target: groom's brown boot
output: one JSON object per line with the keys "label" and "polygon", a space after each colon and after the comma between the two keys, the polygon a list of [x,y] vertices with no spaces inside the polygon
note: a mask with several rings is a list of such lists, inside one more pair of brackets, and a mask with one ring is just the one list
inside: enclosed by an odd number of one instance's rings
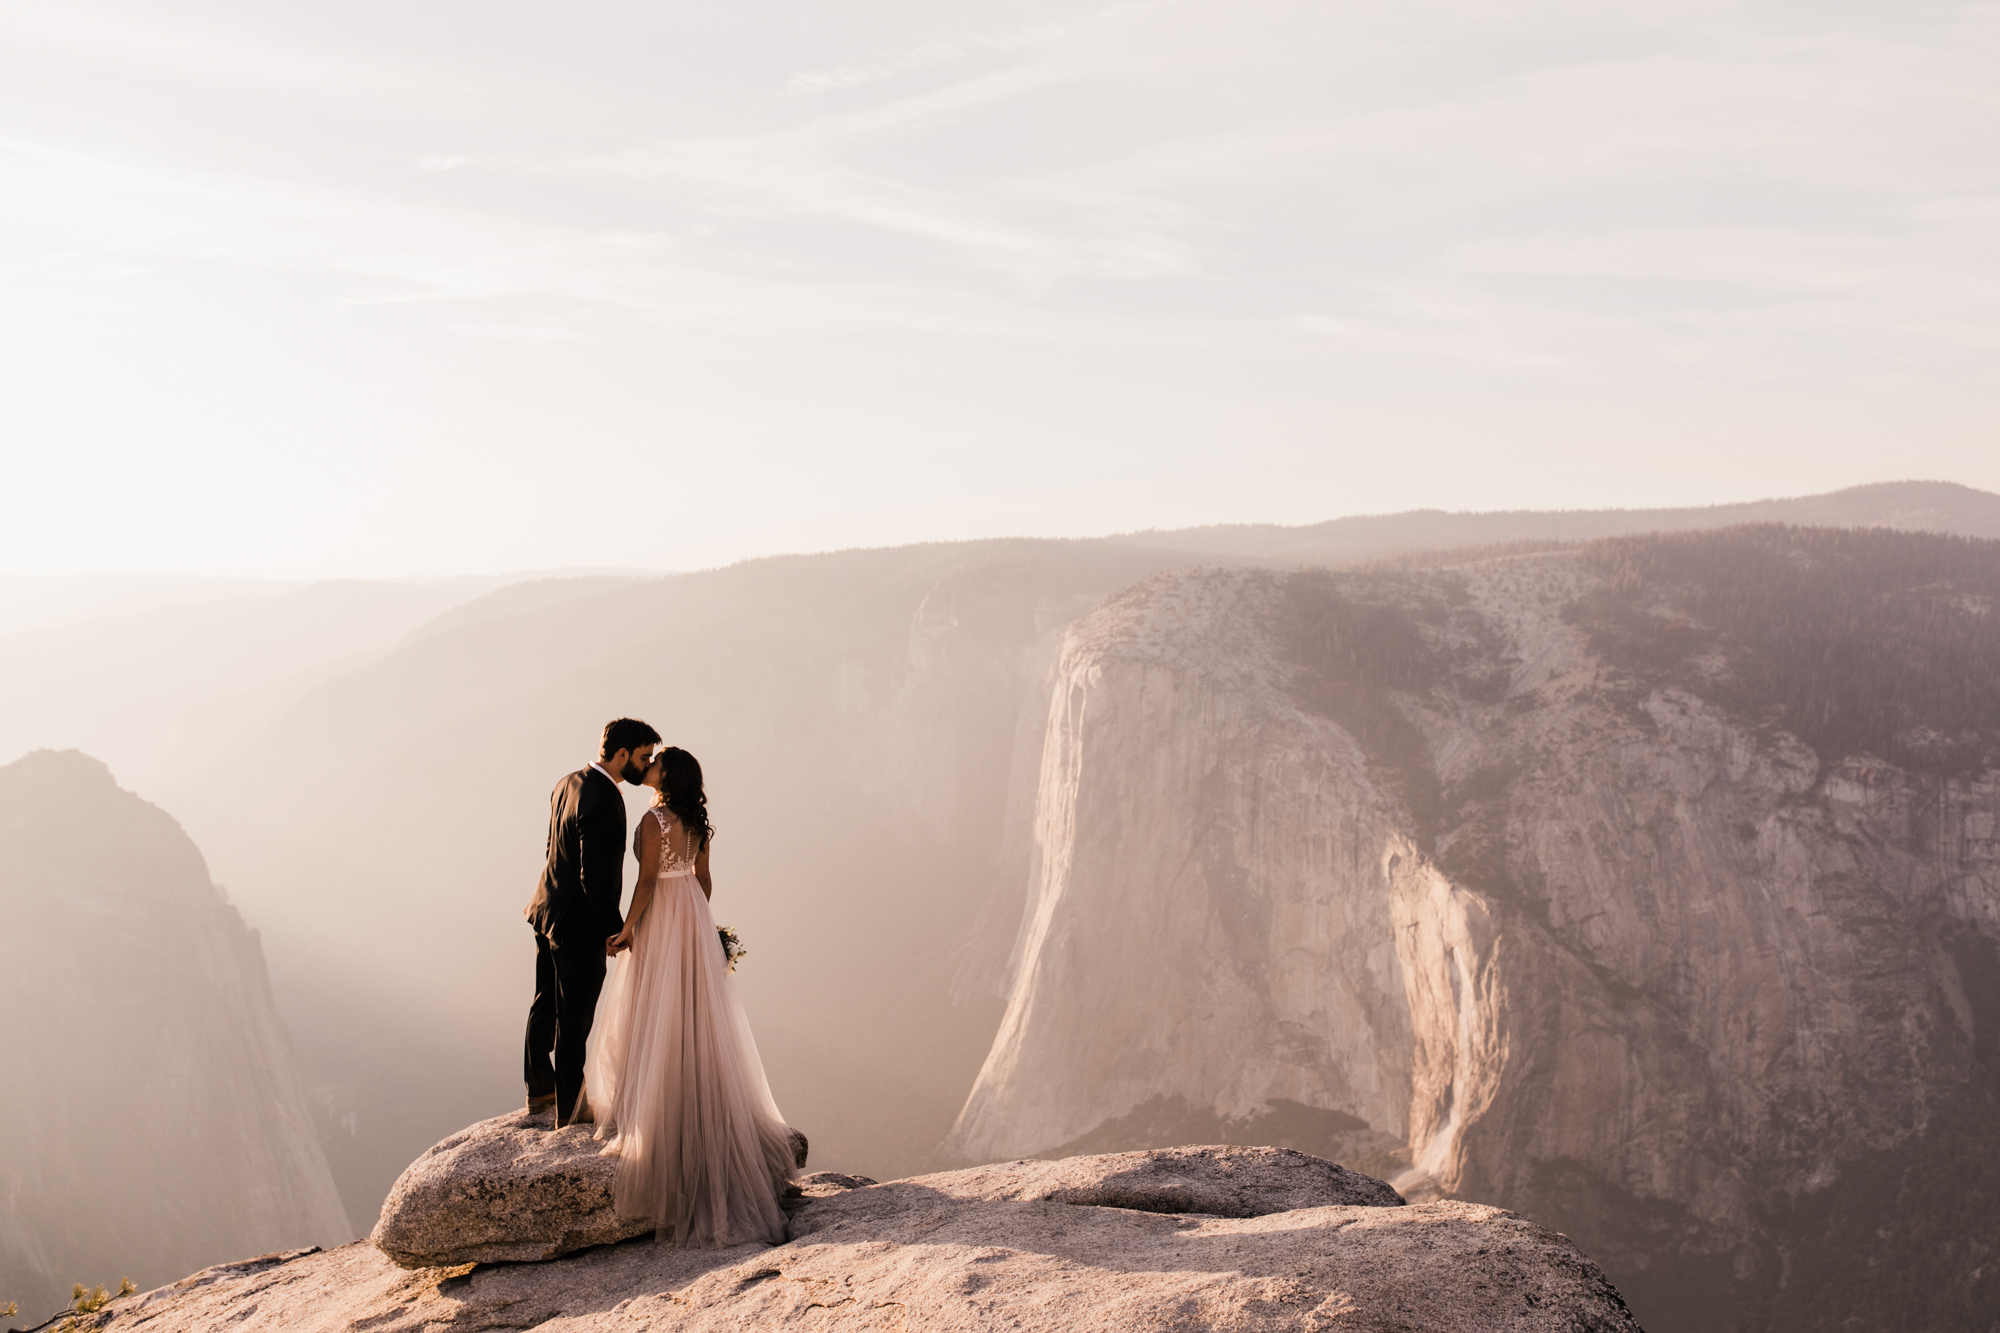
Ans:
{"label": "groom's brown boot", "polygon": [[556,1097],[554,1093],[539,1095],[529,1095],[527,1099],[526,1114],[531,1117],[547,1113],[553,1114],[556,1104]]}

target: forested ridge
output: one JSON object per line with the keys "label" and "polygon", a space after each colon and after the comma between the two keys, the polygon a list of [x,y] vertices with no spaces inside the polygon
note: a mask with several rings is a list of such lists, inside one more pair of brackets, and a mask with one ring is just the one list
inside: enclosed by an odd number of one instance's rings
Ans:
{"label": "forested ridge", "polygon": [[1570,609],[1600,655],[1646,688],[1677,684],[1746,718],[1791,732],[1829,761],[1852,755],[1876,756],[1916,770],[1950,775],[1983,768],[2000,759],[2000,542],[1880,529],[1802,528],[1770,525],[1712,531],[1608,538],[1581,547],[1581,561],[1604,581]]}
{"label": "forested ridge", "polygon": [[1391,699],[1391,691],[1421,692],[1441,687],[1450,679],[1451,657],[1437,645],[1450,613],[1435,589],[1418,579],[1392,573],[1341,574],[1309,570],[1286,580],[1282,640],[1299,670],[1291,684],[1302,705],[1335,721],[1352,736],[1367,756],[1375,776],[1405,801],[1419,841],[1428,848],[1436,835],[1442,795],[1423,736]]}

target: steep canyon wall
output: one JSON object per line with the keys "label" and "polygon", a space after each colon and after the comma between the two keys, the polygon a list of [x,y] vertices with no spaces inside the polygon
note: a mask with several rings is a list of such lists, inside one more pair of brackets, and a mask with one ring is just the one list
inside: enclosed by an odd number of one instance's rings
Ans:
{"label": "steep canyon wall", "polygon": [[[1757,1326],[1759,1304],[1810,1269],[1867,1263],[1838,1249],[1864,1230],[1838,1215],[1909,1207],[1841,1193],[1870,1171],[1951,1156],[1990,1097],[1993,941],[2000,938],[2000,783],[1976,746],[1945,767],[1818,750],[1737,698],[1755,665],[1743,643],[1711,635],[1656,671],[1638,670],[1605,636],[1607,574],[1576,550],[1430,571],[1333,576],[1209,570],[1158,575],[1072,628],[1056,669],[1035,819],[1035,859],[1001,1028],[947,1146],[976,1159],[1185,1139],[1191,1131],[1296,1145],[1393,1171],[1403,1189],[1505,1203],[1570,1232],[1607,1263],[1651,1328]],[[1929,1271],[1938,1301],[1994,1299],[1972,1240]],[[1633,587],[1620,605],[1672,628],[1688,618],[1659,588]],[[1897,652],[1894,643],[1852,643],[1855,654]],[[1975,629],[1990,612],[1961,592]]]}
{"label": "steep canyon wall", "polygon": [[0,1302],[17,1301],[27,1326],[66,1300],[72,1283],[156,1285],[210,1264],[287,1247],[339,1243],[351,1238],[272,998],[258,939],[211,881],[201,855],[169,815],[117,786],[103,765],[77,752],[41,751],[0,769],[0,1068],[6,1077],[5,1154],[0,1156]]}

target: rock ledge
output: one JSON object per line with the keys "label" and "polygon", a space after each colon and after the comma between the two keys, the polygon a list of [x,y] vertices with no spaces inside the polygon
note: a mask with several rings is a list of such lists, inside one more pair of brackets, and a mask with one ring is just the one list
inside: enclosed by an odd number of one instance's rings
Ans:
{"label": "rock ledge", "polygon": [[369,1240],[386,1255],[404,1267],[417,1268],[473,1263],[549,1260],[582,1249],[650,1233],[650,1221],[617,1217],[611,1195],[615,1158],[604,1156],[588,1124],[553,1130],[551,1116],[516,1112],[477,1123],[433,1146],[413,1162],[392,1187]]}
{"label": "rock ledge", "polygon": [[[459,1262],[410,1270],[370,1243],[224,1265],[157,1291],[117,1301],[79,1326],[150,1333],[251,1333],[264,1329],[409,1333],[547,1326],[554,1333],[622,1333],[796,1328],[974,1330],[1004,1327],[1032,1333],[1158,1333],[1193,1328],[1268,1330],[1638,1333],[1617,1292],[1571,1242],[1501,1209],[1459,1202],[1405,1205],[1389,1186],[1304,1154],[1276,1149],[1199,1147],[987,1166],[882,1184],[826,1171],[806,1178],[794,1199],[788,1244],[690,1252],[641,1238],[593,1246],[544,1263]],[[377,1234],[416,1236],[438,1250],[521,1245],[490,1224],[505,1197],[524,1199],[543,1235],[573,1237],[589,1228],[561,1215],[556,1200],[596,1200],[592,1183],[608,1164],[582,1129],[554,1134],[503,1116],[438,1145],[407,1172]],[[505,1191],[448,1185],[450,1163],[475,1164],[486,1180],[510,1143],[559,1176],[541,1195],[526,1187],[528,1165],[513,1168]],[[485,1232],[448,1245],[439,1212],[410,1202],[455,1199]]]}

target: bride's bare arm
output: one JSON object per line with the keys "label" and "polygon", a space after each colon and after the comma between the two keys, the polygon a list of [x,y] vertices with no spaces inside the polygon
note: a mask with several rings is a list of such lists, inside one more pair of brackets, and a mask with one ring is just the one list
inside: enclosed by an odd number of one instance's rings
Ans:
{"label": "bride's bare arm", "polygon": [[661,839],[658,820],[649,815],[642,819],[635,841],[635,849],[639,863],[638,878],[631,909],[619,934],[607,942],[607,954],[613,955],[629,948],[637,928],[652,899],[661,850]]}
{"label": "bride's bare arm", "polygon": [[696,859],[695,874],[701,886],[705,899],[712,901],[712,883],[709,867],[709,846],[704,846]]}

